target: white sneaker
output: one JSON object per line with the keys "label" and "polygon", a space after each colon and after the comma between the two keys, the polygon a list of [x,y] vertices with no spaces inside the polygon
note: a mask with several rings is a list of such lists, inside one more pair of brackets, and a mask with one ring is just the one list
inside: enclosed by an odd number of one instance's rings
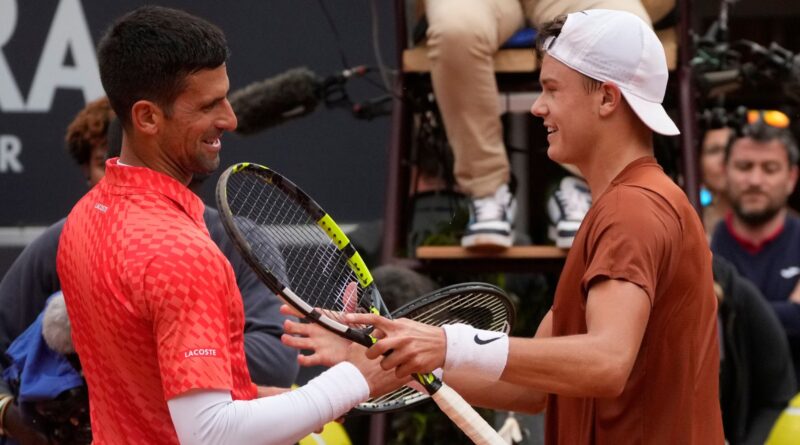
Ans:
{"label": "white sneaker", "polygon": [[464,235],[461,240],[461,246],[472,249],[503,249],[511,246],[513,239],[512,227],[516,209],[516,201],[507,184],[503,184],[492,196],[471,199],[469,207],[470,217],[468,225]]}
{"label": "white sneaker", "polygon": [[592,200],[590,191],[586,182],[578,177],[566,176],[561,181],[558,187],[550,197],[547,206],[547,211],[550,221],[548,232],[549,238],[555,242],[557,247],[567,249],[571,247],[575,236],[586,214],[591,206]]}

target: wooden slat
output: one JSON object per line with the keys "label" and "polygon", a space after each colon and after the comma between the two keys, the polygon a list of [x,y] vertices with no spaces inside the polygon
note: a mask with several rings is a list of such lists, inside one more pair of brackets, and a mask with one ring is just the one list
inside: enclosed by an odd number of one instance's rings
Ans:
{"label": "wooden slat", "polygon": [[[535,53],[532,48],[524,48],[522,49],[504,49],[497,52],[494,57],[495,72],[507,73],[522,72],[534,72],[538,67]],[[427,55],[427,47],[423,46],[419,46],[403,51],[403,68],[404,72],[430,72],[430,61]]]}
{"label": "wooden slat", "polygon": [[419,260],[490,259],[562,259],[566,257],[567,251],[553,246],[513,246],[507,249],[495,252],[474,251],[458,246],[421,246],[417,248],[416,255]]}
{"label": "wooden slat", "polygon": [[[533,72],[539,68],[534,49],[530,48],[515,48],[513,49],[501,49],[494,55],[495,72],[504,73]],[[427,55],[427,47],[422,45],[403,51],[403,72],[430,72],[430,61]],[[677,68],[677,54],[678,48],[677,35],[674,27],[656,32],[664,47],[667,59],[668,69],[671,71]]]}

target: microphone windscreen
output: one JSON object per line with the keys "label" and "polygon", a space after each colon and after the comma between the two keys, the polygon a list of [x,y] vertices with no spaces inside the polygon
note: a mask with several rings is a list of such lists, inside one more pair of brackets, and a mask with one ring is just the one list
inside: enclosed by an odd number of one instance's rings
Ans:
{"label": "microphone windscreen", "polygon": [[276,76],[256,82],[233,92],[229,96],[229,100],[238,120],[238,126],[236,132],[243,134],[252,134],[295,118],[303,116],[312,112],[320,102],[320,92],[322,81],[317,75],[307,68],[295,68]]}
{"label": "microphone windscreen", "polygon": [[42,336],[49,347],[56,352],[64,355],[76,352],[71,338],[71,325],[68,316],[65,301],[62,292],[58,291],[49,299],[44,312],[42,327]]}

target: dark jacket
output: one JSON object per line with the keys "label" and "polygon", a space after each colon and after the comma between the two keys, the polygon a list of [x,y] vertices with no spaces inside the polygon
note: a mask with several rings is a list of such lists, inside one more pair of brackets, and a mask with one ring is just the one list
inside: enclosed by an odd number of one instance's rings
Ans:
{"label": "dark jacket", "polygon": [[793,366],[786,336],[777,317],[766,300],[752,283],[738,274],[735,267],[715,254],[713,262],[714,279],[722,291],[719,308],[721,332],[719,337],[725,346],[721,354],[720,379],[720,396],[725,436],[731,445],[748,444],[763,444],[777,418],[797,391]]}

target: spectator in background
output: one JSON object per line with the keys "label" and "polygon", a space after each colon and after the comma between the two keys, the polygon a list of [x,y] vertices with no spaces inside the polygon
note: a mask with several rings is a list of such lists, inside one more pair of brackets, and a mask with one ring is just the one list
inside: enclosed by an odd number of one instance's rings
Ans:
{"label": "spectator in background", "polygon": [[747,124],[742,128],[742,136],[733,140],[726,150],[725,163],[727,179],[726,193],[732,208],[724,220],[718,223],[711,242],[712,251],[732,263],[740,274],[755,284],[774,309],[786,332],[794,361],[795,373],[800,369],[800,292],[798,285],[800,271],[800,218],[789,212],[787,202],[796,185],[798,173],[798,146],[788,127],[789,121],[786,115],[777,111],[749,111]]}
{"label": "spectator in background", "polygon": [[[493,57],[503,43],[525,24],[526,19],[537,27],[559,15],[586,9],[615,9],[631,12],[650,24],[651,18],[645,4],[657,19],[666,15],[675,3],[671,0],[453,0],[425,0],[425,11],[428,23],[427,36],[428,56],[431,61],[431,75],[434,91],[454,157],[454,176],[459,187],[471,198],[470,219],[461,243],[463,247],[478,249],[495,249],[511,246],[513,239],[512,225],[516,206],[513,191],[509,188],[510,168],[504,144]],[[576,217],[563,212],[564,217]]]}
{"label": "spectator in background", "polygon": [[65,140],[67,151],[82,171],[87,180],[87,185],[92,188],[104,175],[108,149],[108,128],[114,114],[106,96],[87,104],[76,116],[68,126]]}
{"label": "spectator in background", "polygon": [[703,222],[710,239],[716,226],[724,217],[730,209],[726,193],[725,154],[726,148],[735,135],[733,129],[729,128],[709,129],[705,134],[701,145],[700,162],[702,179],[701,200],[703,207]]}

